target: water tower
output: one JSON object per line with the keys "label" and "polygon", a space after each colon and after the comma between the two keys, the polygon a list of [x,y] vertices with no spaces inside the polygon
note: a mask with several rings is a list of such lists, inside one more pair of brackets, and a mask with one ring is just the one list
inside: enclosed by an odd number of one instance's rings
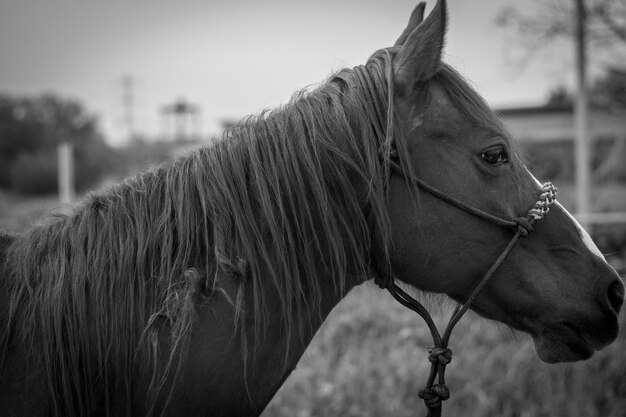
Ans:
{"label": "water tower", "polygon": [[161,110],[161,116],[162,134],[165,138],[180,142],[188,141],[198,139],[200,135],[201,113],[199,106],[190,103],[183,99],[179,99],[173,103],[163,106]]}

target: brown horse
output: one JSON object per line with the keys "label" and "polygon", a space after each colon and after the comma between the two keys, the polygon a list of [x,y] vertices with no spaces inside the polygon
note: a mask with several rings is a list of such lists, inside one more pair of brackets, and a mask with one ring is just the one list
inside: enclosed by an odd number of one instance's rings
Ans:
{"label": "brown horse", "polygon": [[[376,52],[364,66],[340,71],[314,91],[297,95],[284,107],[246,120],[217,142],[189,156],[87,197],[71,214],[59,215],[17,237],[0,238],[0,325],[4,329],[0,351],[0,416],[121,416],[258,415],[295,366],[327,314],[351,288],[383,273],[380,265],[398,279],[423,291],[443,293],[463,303],[515,232],[475,217],[415,187],[411,178],[419,178],[468,205],[506,219],[526,213],[536,200],[541,188],[523,164],[513,142],[493,112],[456,72],[441,61],[446,25],[446,2],[440,0],[425,21],[420,3],[395,46]],[[531,334],[540,359],[549,362],[585,360],[615,339],[624,290],[620,279],[575,220],[557,204],[528,237],[520,241],[471,305],[478,314]],[[389,169],[392,153],[403,173]]]}

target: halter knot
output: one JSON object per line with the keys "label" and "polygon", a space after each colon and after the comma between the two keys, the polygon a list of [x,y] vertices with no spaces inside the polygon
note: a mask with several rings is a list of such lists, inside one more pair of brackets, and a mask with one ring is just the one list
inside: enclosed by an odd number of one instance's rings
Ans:
{"label": "halter knot", "polygon": [[374,278],[374,283],[380,287],[378,288],[385,289],[386,289],[390,287],[393,282],[393,276],[389,274],[385,274],[377,273],[375,277]]}
{"label": "halter knot", "polygon": [[432,347],[428,349],[429,354],[428,358],[431,363],[440,363],[446,365],[450,363],[452,358],[452,353],[451,349],[447,348],[439,347]]}
{"label": "halter knot", "polygon": [[532,225],[528,218],[522,217],[518,217],[520,218],[515,218],[514,221],[517,225],[517,229],[519,233],[523,236],[528,236],[528,234],[534,230]]}
{"label": "halter knot", "polygon": [[443,384],[433,384],[432,387],[420,389],[418,392],[418,397],[424,400],[426,407],[431,408],[436,408],[440,406],[441,402],[446,400],[450,397],[450,393],[448,387]]}

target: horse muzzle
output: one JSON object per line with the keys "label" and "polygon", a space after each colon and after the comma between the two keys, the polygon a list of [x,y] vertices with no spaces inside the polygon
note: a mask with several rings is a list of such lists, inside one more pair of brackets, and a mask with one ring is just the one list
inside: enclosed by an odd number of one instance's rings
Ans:
{"label": "horse muzzle", "polygon": [[541,330],[532,332],[533,340],[537,354],[542,361],[550,363],[563,362],[571,362],[589,359],[595,352],[599,351],[616,340],[619,330],[618,315],[616,311],[600,311],[584,313],[577,309],[575,312],[569,315],[560,314],[556,316],[562,319],[551,324],[546,323]]}

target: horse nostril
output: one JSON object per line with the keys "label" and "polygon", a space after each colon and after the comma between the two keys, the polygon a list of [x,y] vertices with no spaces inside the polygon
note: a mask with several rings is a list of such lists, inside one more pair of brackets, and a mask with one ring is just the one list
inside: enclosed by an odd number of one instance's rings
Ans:
{"label": "horse nostril", "polygon": [[608,294],[607,292],[608,300],[610,305],[616,313],[620,313],[619,312],[624,301],[624,286],[620,280],[614,280],[608,288]]}

